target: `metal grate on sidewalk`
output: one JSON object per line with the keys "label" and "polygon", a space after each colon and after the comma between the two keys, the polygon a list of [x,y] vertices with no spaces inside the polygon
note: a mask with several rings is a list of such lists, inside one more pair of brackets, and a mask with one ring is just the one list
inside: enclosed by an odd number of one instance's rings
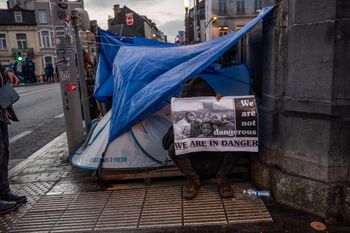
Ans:
{"label": "metal grate on sidewalk", "polygon": [[59,195],[48,195],[43,198],[27,213],[22,218],[11,230],[11,232],[60,232],[97,231],[124,230],[173,227],[193,226],[244,223],[268,221],[273,221],[264,204],[260,198],[252,198],[241,196],[242,188],[246,188],[251,185],[243,183],[241,184],[234,184],[235,198],[229,199],[221,199],[216,185],[207,185],[201,188],[198,197],[193,200],[187,201],[182,198],[183,186],[155,187],[102,192],[92,192],[75,194]]}
{"label": "metal grate on sidewalk", "polygon": [[35,204],[39,200],[54,186],[55,182],[39,182],[31,183],[17,184],[11,185],[11,189],[16,192],[18,192],[26,195],[27,199],[26,203],[20,205],[19,209],[15,212],[10,213],[2,216],[0,216],[0,232],[8,232],[14,224],[26,214]]}

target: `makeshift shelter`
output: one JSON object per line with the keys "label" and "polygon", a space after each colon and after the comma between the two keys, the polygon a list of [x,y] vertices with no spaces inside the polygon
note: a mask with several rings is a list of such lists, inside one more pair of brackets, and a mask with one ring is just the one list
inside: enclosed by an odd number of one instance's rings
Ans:
{"label": "makeshift shelter", "polygon": [[[250,93],[249,72],[245,65],[235,66],[219,70],[215,65],[215,61],[229,49],[233,46],[271,11],[273,6],[263,9],[257,17],[240,30],[204,43],[188,46],[178,46],[171,44],[165,44],[138,38],[122,38],[100,30],[100,57],[95,92],[96,98],[103,102],[108,96],[113,96],[113,103],[111,111],[94,127],[85,143],[71,158],[73,165],[80,167],[95,170],[100,166],[107,169],[140,169],[166,166],[172,164],[162,147],[161,140],[171,124],[170,117],[169,103],[171,98],[180,94],[184,83],[189,79],[196,76],[200,76],[206,79],[217,92],[226,95],[246,95]],[[110,45],[115,45],[112,49]]]}

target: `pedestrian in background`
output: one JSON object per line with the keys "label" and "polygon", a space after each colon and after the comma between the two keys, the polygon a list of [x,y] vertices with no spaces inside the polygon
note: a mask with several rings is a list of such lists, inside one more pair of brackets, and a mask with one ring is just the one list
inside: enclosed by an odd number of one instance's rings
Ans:
{"label": "pedestrian in background", "polygon": [[35,68],[35,63],[30,58],[26,57],[26,59],[24,63],[24,72],[25,78],[27,82],[28,83],[36,83]]}
{"label": "pedestrian in background", "polygon": [[[14,112],[12,106],[5,109],[0,107],[0,215],[5,214],[17,209],[18,207],[18,203],[26,202],[26,197],[23,195],[15,193],[10,190],[9,184],[8,173],[9,151],[9,142],[8,125],[11,119],[13,121],[18,121],[18,119]],[[18,79],[12,71],[13,70],[7,69],[4,73],[0,67],[0,87],[4,85],[6,82],[10,82],[12,86],[19,83]]]}
{"label": "pedestrian in background", "polygon": [[54,71],[53,67],[51,63],[48,63],[45,68],[45,75],[47,79],[47,80],[49,83],[54,82],[55,82],[54,79],[53,75]]}

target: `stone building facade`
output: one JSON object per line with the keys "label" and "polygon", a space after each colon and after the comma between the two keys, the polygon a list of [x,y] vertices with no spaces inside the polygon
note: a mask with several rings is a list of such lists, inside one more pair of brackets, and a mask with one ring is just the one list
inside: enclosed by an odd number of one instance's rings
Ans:
{"label": "stone building facade", "polygon": [[[0,61],[1,65],[6,66],[15,63],[17,54],[24,58],[27,57],[31,58],[36,64],[40,64],[41,60],[39,48],[39,42],[37,34],[37,23],[35,17],[35,12],[31,10],[27,10],[23,9],[17,5],[11,9],[0,9]],[[22,68],[20,61],[17,68],[20,73]],[[36,72],[42,72],[42,67],[38,66]]]}
{"label": "stone building facade", "polygon": [[273,0],[205,0],[205,40],[207,41],[212,39],[229,33],[235,31],[239,30],[241,28],[257,16],[262,8],[273,3]]}
{"label": "stone building facade", "polygon": [[129,37],[143,37],[147,39],[151,39],[166,42],[166,36],[159,30],[154,22],[150,19],[145,16],[140,15],[130,9],[126,6],[120,8],[120,4],[116,4],[113,9],[114,11],[114,19],[112,16],[108,20],[108,30],[119,35]]}
{"label": "stone building facade", "polygon": [[255,52],[259,50],[250,49],[251,56],[260,56],[260,66],[256,61],[249,64],[255,68],[261,66],[260,78],[261,79],[260,92],[261,104],[259,108],[260,126],[260,151],[258,156],[254,156],[252,163],[252,177],[258,187],[272,190],[274,198],[277,202],[327,218],[342,218],[350,221],[350,67],[350,2],[346,0],[331,1],[327,0],[314,0],[310,1],[296,0],[279,0],[271,17],[263,23],[263,35],[250,40],[249,44],[253,47],[259,44],[261,51],[260,55]]}
{"label": "stone building facade", "polygon": [[[45,66],[49,63],[55,67],[56,61],[56,52],[55,50],[56,46],[54,36],[54,26],[52,20],[52,15],[51,8],[52,0],[7,0],[8,8],[11,9],[16,6],[26,10],[34,11],[35,18],[36,24],[36,35],[30,36],[37,39],[39,43],[35,44],[34,50],[37,51],[36,56],[38,57],[36,61],[36,75],[41,76],[44,72]],[[70,9],[79,8],[84,8],[84,4],[83,0],[79,0],[75,1],[70,1],[69,4]],[[86,32],[80,32],[84,47],[87,48],[87,37]]]}

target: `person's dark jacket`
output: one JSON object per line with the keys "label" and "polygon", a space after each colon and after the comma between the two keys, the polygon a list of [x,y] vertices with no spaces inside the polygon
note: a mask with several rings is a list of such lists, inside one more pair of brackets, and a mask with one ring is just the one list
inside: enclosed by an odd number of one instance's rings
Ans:
{"label": "person's dark jacket", "polygon": [[[10,123],[6,120],[8,119],[14,121],[19,121],[19,120],[16,115],[14,111],[12,106],[9,107],[3,110],[0,106],[0,120],[5,120],[5,122]],[[8,81],[6,77],[1,70],[0,77],[0,87],[6,83]],[[6,112],[8,113],[8,117],[5,116]]]}

